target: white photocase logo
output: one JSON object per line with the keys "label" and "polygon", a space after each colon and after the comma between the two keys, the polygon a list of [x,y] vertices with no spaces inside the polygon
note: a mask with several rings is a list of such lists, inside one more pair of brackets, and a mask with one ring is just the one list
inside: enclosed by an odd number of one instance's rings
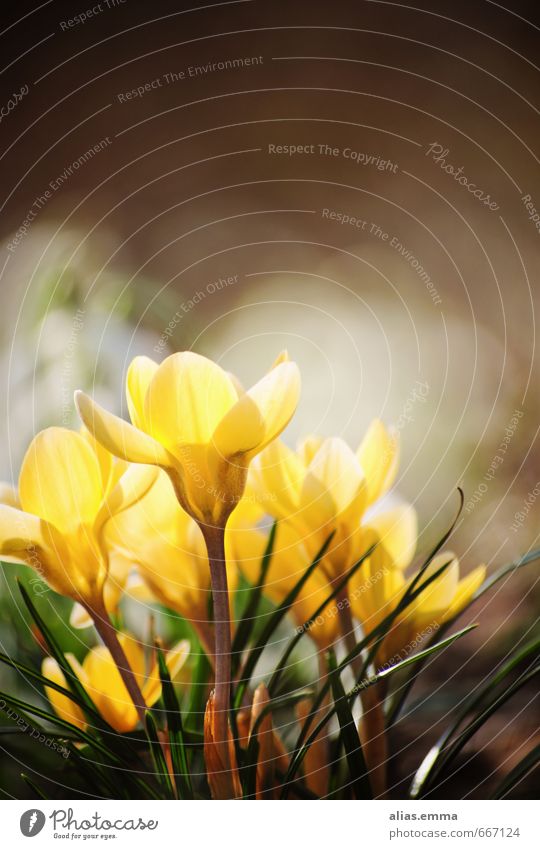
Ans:
{"label": "white photocase logo", "polygon": [[23,835],[28,837],[32,837],[38,834],[44,827],[46,818],[44,813],[38,809],[30,809],[23,813],[20,819],[20,828]]}

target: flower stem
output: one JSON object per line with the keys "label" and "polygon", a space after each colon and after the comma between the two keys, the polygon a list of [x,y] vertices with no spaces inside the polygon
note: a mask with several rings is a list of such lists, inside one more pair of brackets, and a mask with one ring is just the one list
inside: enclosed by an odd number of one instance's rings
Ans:
{"label": "flower stem", "polygon": [[93,620],[96,631],[109,651],[116,665],[123,682],[136,709],[141,725],[145,726],[145,714],[147,707],[143,696],[125,653],[118,639],[117,633],[111,621],[104,604],[100,604],[99,607],[88,607],[87,609]]}
{"label": "flower stem", "polygon": [[225,532],[223,527],[200,524],[208,552],[213,600],[215,639],[215,699],[214,704],[215,716],[214,739],[219,749],[222,761],[226,768],[231,769],[229,742],[229,724],[230,692],[232,676],[231,671],[231,627],[228,586],[224,546]]}

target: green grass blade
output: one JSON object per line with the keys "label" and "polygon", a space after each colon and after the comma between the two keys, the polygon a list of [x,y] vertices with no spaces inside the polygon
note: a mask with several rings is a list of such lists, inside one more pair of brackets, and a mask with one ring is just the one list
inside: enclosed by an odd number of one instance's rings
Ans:
{"label": "green grass blade", "polygon": [[84,710],[88,710],[88,718],[111,731],[111,727],[104,721],[92,700],[75,673],[46,623],[37,610],[24,586],[19,580],[19,588],[24,601],[36,625],[40,631],[50,651],[51,655],[57,662],[63,672],[69,689],[77,698],[77,702]]}
{"label": "green grass blade", "polygon": [[[460,616],[475,602],[507,575],[516,571],[522,567],[540,559],[540,548],[502,567],[486,579],[473,596],[468,604],[463,608],[451,619],[444,623],[439,630],[439,636],[451,627]],[[402,711],[406,701],[422,668],[415,667],[413,674],[401,684],[390,704],[387,713],[387,728],[395,723]],[[431,639],[435,639],[436,635]]]}
{"label": "green grass blade", "polygon": [[537,767],[540,762],[540,743],[520,761],[503,780],[496,789],[492,797],[494,799],[502,799],[507,797],[529,773]]}
{"label": "green grass blade", "polygon": [[[399,613],[406,608],[434,581],[438,579],[451,563],[451,559],[411,592],[409,586],[393,611],[384,618],[379,625],[361,639],[356,646],[340,663],[338,667],[340,673],[350,664],[372,643],[375,636],[379,637],[374,648],[372,647],[358,678],[357,683],[361,680],[369,663],[376,652],[382,640]],[[330,684],[328,680],[321,688],[303,725],[293,750],[294,754],[290,762],[287,777],[291,777],[297,767],[297,757],[302,750],[311,723],[330,688]],[[437,553],[439,545],[430,553],[430,559]],[[429,557],[421,569],[424,573],[429,563]],[[333,714],[331,712],[324,721],[328,721]]]}
{"label": "green grass blade", "polygon": [[[39,718],[68,731],[72,739],[83,742],[98,749],[101,753],[110,758],[113,762],[121,765],[123,763],[114,752],[97,738],[80,729],[76,726],[47,711],[1,691],[0,692],[0,699],[4,700],[15,708],[33,716],[38,716]],[[41,729],[43,733],[48,733]],[[32,725],[31,720],[28,724]]]}
{"label": "green grass blade", "polygon": [[320,615],[331,601],[339,595],[339,594],[373,551],[376,545],[372,545],[351,568],[347,573],[343,579],[339,581],[335,588],[304,623],[297,630],[296,634],[291,639],[276,666],[274,670],[268,686],[269,693],[271,694],[275,692],[284,670],[287,661],[295,647],[309,629],[310,624]]}
{"label": "green grass blade", "polygon": [[257,581],[250,591],[244,610],[234,636],[232,647],[232,670],[234,675],[238,669],[242,652],[248,644],[253,630],[260,601],[273,554],[275,543],[277,527],[277,521],[275,521],[271,528],[263,556]]}
{"label": "green grass blade", "polygon": [[165,798],[173,799],[177,798],[176,793],[166,761],[161,743],[159,739],[158,730],[154,718],[148,710],[145,715],[145,728],[157,780],[164,793]]}
{"label": "green grass blade", "polygon": [[356,799],[373,799],[373,794],[371,788],[367,769],[359,736],[349,705],[348,699],[343,687],[338,669],[334,652],[332,650],[327,653],[327,659],[335,710],[339,721],[341,738],[344,748],[349,771],[350,783]]}
{"label": "green grass blade", "polygon": [[157,653],[159,670],[162,686],[162,694],[165,710],[171,756],[179,798],[186,799],[193,799],[194,797],[187,757],[181,710],[170,677],[163,653],[157,646]]}
{"label": "green grass blade", "polygon": [[417,773],[422,772],[413,786],[421,787],[422,783],[429,780],[432,770],[436,764],[438,755],[448,746],[449,742],[469,715],[485,702],[490,693],[494,693],[498,686],[503,683],[509,674],[532,654],[536,654],[540,648],[540,637],[529,642],[515,652],[505,664],[485,681],[476,687],[463,702],[453,721],[439,738],[422,763]]}
{"label": "green grass blade", "polygon": [[86,703],[79,699],[75,693],[54,682],[33,669],[0,652],[0,662],[6,664],[22,674],[22,675],[38,682],[44,687],[50,688],[62,694],[87,712],[91,714],[93,719],[103,721],[101,715],[90,709]]}
{"label": "green grass blade", "polygon": [[540,672],[540,665],[537,665],[527,672],[521,675],[516,681],[497,696],[467,725],[453,742],[445,749],[440,749],[438,745],[434,746],[425,758],[416,774],[412,784],[410,794],[411,798],[424,798],[433,786],[435,781],[455,758],[473,735],[507,701],[530,680]]}
{"label": "green grass blade", "polygon": [[[305,757],[309,748],[335,713],[335,707],[330,708],[315,726],[311,733],[307,736],[311,718],[315,715],[322,701],[321,692],[325,694],[331,682],[321,689],[309,715],[306,719],[289,764],[289,768],[286,776],[285,787],[293,780]],[[368,687],[376,684],[383,679],[405,667],[422,661],[427,655],[432,654],[448,646],[478,626],[472,625],[454,634],[437,644],[421,651],[391,667],[361,681],[357,682],[347,695],[352,705],[357,694]],[[343,667],[339,664],[337,670],[342,671]]]}
{"label": "green grass blade", "polygon": [[48,797],[25,773],[21,773],[21,777],[22,779],[36,796],[36,798],[48,801]]}
{"label": "green grass blade", "polygon": [[238,709],[241,705],[243,696],[257,663],[273,633],[287,613],[301,590],[324,556],[336,532],[332,532],[325,541],[315,558],[285,598],[272,614],[268,622],[262,631],[255,645],[251,650],[243,667],[234,700],[234,708]]}

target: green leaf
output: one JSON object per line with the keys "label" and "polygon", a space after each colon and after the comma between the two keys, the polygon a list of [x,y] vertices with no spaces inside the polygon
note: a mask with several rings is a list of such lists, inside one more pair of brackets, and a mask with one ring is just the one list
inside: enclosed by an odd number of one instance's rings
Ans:
{"label": "green leaf", "polygon": [[145,715],[145,728],[156,775],[160,786],[164,792],[166,798],[174,799],[177,798],[176,794],[165,758],[162,746],[159,739],[158,730],[154,718],[148,710]]}
{"label": "green leaf", "polygon": [[443,748],[448,740],[446,733],[430,751],[424,759],[415,776],[412,784],[410,794],[411,798],[424,798],[432,787],[435,781],[445,768],[452,762],[469,740],[487,721],[499,708],[540,671],[540,664],[520,676],[500,694],[494,697],[480,713],[467,725],[453,742],[445,748]]}
{"label": "green leaf", "polygon": [[[454,616],[442,625],[437,635],[433,636],[432,640],[446,632],[467,609],[507,575],[516,571],[522,567],[540,559],[540,548],[502,567],[493,574],[487,578],[472,597],[469,603]],[[408,679],[401,683],[388,708],[387,715],[387,728],[395,722],[400,714],[416,680],[422,669],[422,664],[419,668],[415,667],[414,671]]]}
{"label": "green leaf", "polygon": [[313,690],[304,688],[300,691],[270,700],[261,711],[255,722],[251,731],[248,747],[242,760],[242,765],[240,769],[240,775],[244,792],[244,798],[254,798],[256,794],[256,773],[259,751],[258,733],[261,725],[266,716],[275,713],[279,710],[294,706],[297,703],[313,696]]}
{"label": "green leaf", "polygon": [[277,521],[275,521],[270,531],[266,547],[262,559],[257,582],[251,589],[243,612],[234,636],[232,647],[232,670],[234,675],[238,668],[242,652],[249,642],[256,619],[257,612],[273,554],[277,528]]}
{"label": "green leaf", "polygon": [[77,695],[73,692],[56,683],[40,673],[29,667],[0,652],[0,661],[18,671],[25,677],[30,678],[40,683],[44,687],[50,688],[60,693],[68,698],[91,715],[93,719],[97,719],[103,721],[101,716],[96,711],[92,711],[85,702],[79,699]]}
{"label": "green leaf", "polygon": [[374,685],[395,673],[406,667],[420,663],[429,656],[449,646],[459,639],[478,627],[477,623],[464,628],[441,641],[418,652],[391,666],[381,670],[363,681],[358,682],[348,694],[352,697],[355,693]]}
{"label": "green leaf", "polygon": [[194,797],[187,757],[181,710],[176,695],[162,651],[157,646],[157,655],[162,688],[162,693],[165,710],[171,756],[179,798],[184,799],[193,799]]}
{"label": "green leaf", "polygon": [[494,799],[502,799],[507,797],[532,770],[536,768],[540,761],[540,743],[535,748],[524,757],[511,771],[503,780],[496,789],[492,797]]}
{"label": "green leaf", "polygon": [[301,590],[324,556],[336,532],[332,532],[325,541],[315,558],[285,598],[272,614],[270,619],[262,631],[255,645],[251,650],[242,669],[234,700],[234,706],[236,710],[240,707],[247,686],[257,663],[273,633],[287,613]]}
{"label": "green leaf", "polygon": [[209,683],[212,673],[212,668],[207,656],[199,642],[194,641],[192,653],[196,658],[192,674],[188,705],[186,712],[188,717],[193,718],[198,727],[202,727],[208,694],[209,688]]}
{"label": "green leaf", "polygon": [[36,796],[36,798],[42,799],[47,801],[48,797],[25,773],[21,773],[21,777],[22,779]]}
{"label": "green leaf", "polygon": [[[434,581],[446,570],[452,561],[450,560],[419,585],[416,580],[414,590],[409,586],[393,611],[384,618],[379,625],[361,639],[355,648],[340,663],[337,669],[341,672],[372,643],[374,635],[380,637],[370,651],[357,680],[359,682],[387,632],[398,615],[404,610]],[[294,754],[291,758],[287,774],[288,779],[293,777],[299,765],[298,758],[306,756],[302,753],[303,745],[312,721],[330,688],[330,682],[326,681],[321,688],[303,725],[293,750]],[[422,575],[431,561],[428,557],[421,570]],[[434,557],[442,543],[439,543],[431,553],[430,558]],[[333,714],[331,710],[321,722],[325,724]],[[312,734],[310,739],[315,739]]]}
{"label": "green leaf", "polygon": [[[322,701],[321,692],[326,692],[332,681],[321,689],[303,726],[301,734],[296,744],[293,757],[291,757],[284,787],[285,789],[298,770],[306,755],[309,748],[332,717],[336,712],[335,706],[331,708],[327,712],[315,726],[313,731],[307,736],[312,719],[315,715]],[[434,646],[429,647],[402,661],[362,681],[357,682],[347,696],[352,705],[357,694],[368,687],[372,686],[392,674],[409,665],[421,662],[426,656],[446,647],[476,627],[476,625],[472,625],[452,635]],[[344,667],[340,664],[337,668],[340,672]]]}
{"label": "green leaf", "polygon": [[37,610],[24,586],[19,580],[19,588],[24,601],[36,625],[40,631],[50,651],[51,655],[57,662],[64,674],[69,690],[76,696],[77,702],[84,710],[91,722],[110,731],[114,731],[103,719],[89,695],[79,680],[47,625]]}
{"label": "green leaf", "polygon": [[356,799],[372,799],[373,795],[370,784],[367,767],[365,761],[360,740],[339,673],[334,652],[330,650],[327,654],[327,659],[335,710],[339,721],[341,738],[344,748],[349,771],[350,782]]}

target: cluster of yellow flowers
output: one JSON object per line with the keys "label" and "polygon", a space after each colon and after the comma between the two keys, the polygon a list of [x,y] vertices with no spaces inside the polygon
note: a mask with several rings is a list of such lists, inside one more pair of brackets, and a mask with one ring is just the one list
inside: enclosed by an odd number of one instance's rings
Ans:
{"label": "cluster of yellow flowers", "polygon": [[[223,766],[229,764],[227,714],[231,678],[229,592],[235,588],[239,571],[255,583],[267,540],[259,525],[264,515],[278,519],[277,542],[263,591],[274,601],[282,601],[333,531],[331,544],[290,610],[299,625],[303,625],[363,553],[375,546],[342,595],[308,626],[310,635],[321,651],[341,637],[354,638],[353,616],[365,634],[378,625],[399,600],[413,576],[405,575],[415,552],[417,529],[416,513],[410,504],[383,510],[379,503],[395,482],[399,459],[399,438],[376,419],[355,452],[340,438],[307,437],[294,452],[278,439],[296,409],[300,390],[299,368],[283,353],[264,377],[248,391],[214,362],[191,352],[173,354],[159,365],[144,356],[134,359],[127,373],[127,399],[131,424],[104,410],[82,392],[75,395],[83,426],[79,433],[55,426],[40,433],[33,440],[23,461],[17,493],[5,486],[0,489],[0,554],[3,559],[30,564],[58,592],[75,600],[71,623],[77,627],[93,621],[105,644],[92,649],[76,673],[110,723],[121,732],[132,729],[161,692],[156,669],[145,676],[140,647],[127,634],[115,635],[109,617],[125,593],[158,601],[191,622],[215,666],[215,734]],[[456,557],[442,553],[430,566],[426,577],[451,559],[451,564],[399,619],[379,650],[379,663],[389,659],[431,623],[442,623],[465,606],[485,576],[482,566],[460,581]],[[80,724],[85,720],[67,698],[50,689],[49,696],[57,711]],[[184,644],[168,652],[171,673],[177,672],[189,650]],[[43,670],[52,681],[61,682],[63,673],[47,658]],[[209,621],[210,593],[213,597],[213,618]]]}

